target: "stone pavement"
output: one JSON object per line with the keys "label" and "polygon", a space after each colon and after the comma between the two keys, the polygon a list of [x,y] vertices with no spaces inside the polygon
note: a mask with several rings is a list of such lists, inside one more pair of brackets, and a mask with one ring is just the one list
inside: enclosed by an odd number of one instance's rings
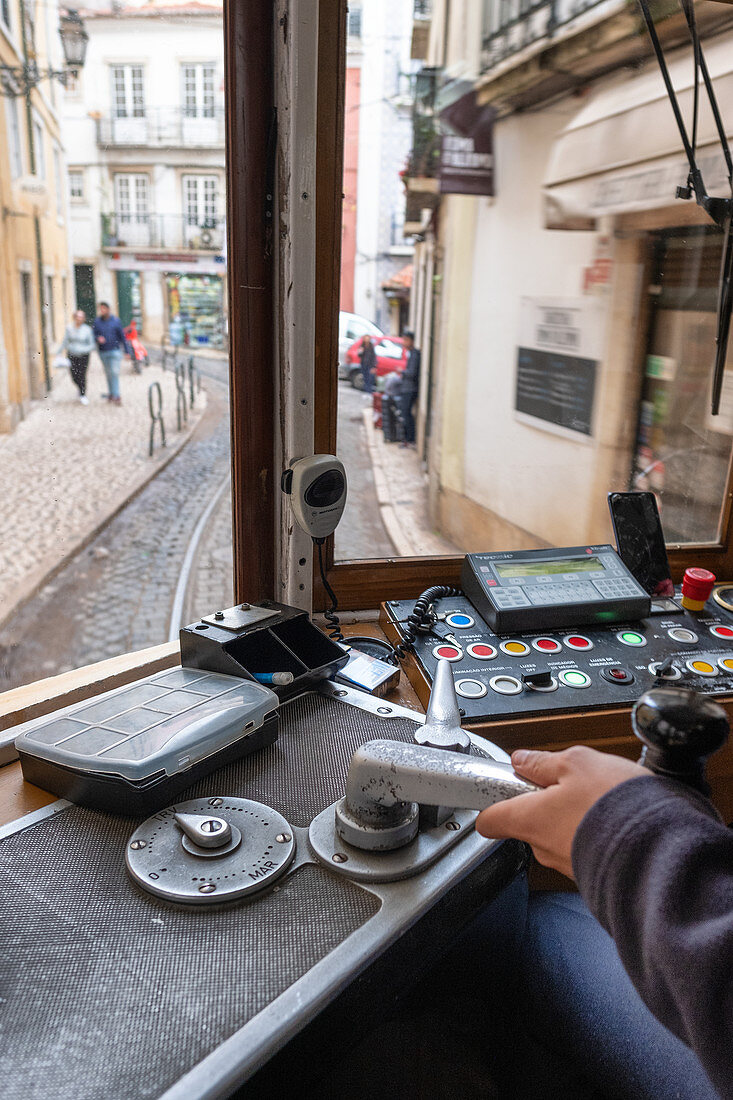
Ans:
{"label": "stone pavement", "polygon": [[396,554],[402,556],[461,555],[462,551],[434,530],[430,523],[428,511],[428,482],[415,449],[400,447],[398,443],[385,443],[382,431],[374,427],[372,409],[370,404],[363,412],[365,430],[374,473],[375,485],[383,523],[394,545]]}
{"label": "stone pavement", "polygon": [[[139,376],[123,361],[121,382],[122,406],[111,406],[99,396],[107,390],[100,360],[92,354],[88,376],[89,406],[80,405],[78,393],[66,369],[53,371],[53,390],[43,401],[35,402],[27,418],[9,435],[0,436],[0,622],[35,591],[42,582],[85,543],[174,456],[190,435],[205,406],[206,394],[201,391],[182,431],[177,431],[175,376],[151,364]],[[168,446],[161,449],[157,431],[154,457],[148,457],[150,426],[147,389],[154,380],[160,383],[163,399],[162,408]]]}

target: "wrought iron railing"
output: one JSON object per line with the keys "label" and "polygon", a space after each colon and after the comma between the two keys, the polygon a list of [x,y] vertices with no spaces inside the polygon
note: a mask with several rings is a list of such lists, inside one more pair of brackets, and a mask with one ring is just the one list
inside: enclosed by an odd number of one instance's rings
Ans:
{"label": "wrought iron railing", "polygon": [[97,142],[100,146],[199,147],[223,147],[225,138],[224,109],[217,107],[205,108],[197,112],[180,107],[140,108],[142,114],[125,116],[107,115],[96,118]]}
{"label": "wrought iron railing", "polygon": [[592,8],[609,3],[609,0],[522,0],[484,0],[481,64],[481,72],[486,72],[511,55],[518,53],[542,39],[552,39],[564,27],[577,17]]}
{"label": "wrought iron railing", "polygon": [[438,119],[435,106],[440,70],[432,68],[424,68],[414,76],[414,92],[412,118],[412,146],[405,175],[411,178],[426,177],[436,177],[439,168],[441,139]]}
{"label": "wrought iron railing", "polygon": [[102,248],[137,247],[146,247],[182,250],[221,252],[225,242],[225,218],[202,218],[198,221],[183,215],[155,214],[128,214],[112,213],[102,215]]}

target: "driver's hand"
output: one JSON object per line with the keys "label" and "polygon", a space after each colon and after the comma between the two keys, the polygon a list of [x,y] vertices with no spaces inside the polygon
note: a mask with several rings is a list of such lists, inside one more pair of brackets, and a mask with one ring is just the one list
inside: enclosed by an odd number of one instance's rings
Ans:
{"label": "driver's hand", "polygon": [[521,795],[496,804],[481,812],[476,820],[476,829],[482,836],[494,838],[513,837],[529,843],[538,861],[572,878],[571,848],[574,836],[580,822],[592,805],[604,794],[617,785],[629,779],[650,774],[646,769],[631,761],[582,746],[574,746],[558,752],[516,750],[510,759],[517,774],[546,789]]}

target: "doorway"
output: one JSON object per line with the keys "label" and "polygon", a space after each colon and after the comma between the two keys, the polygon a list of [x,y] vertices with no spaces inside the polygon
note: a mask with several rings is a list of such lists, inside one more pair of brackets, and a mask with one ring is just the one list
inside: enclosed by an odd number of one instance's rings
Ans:
{"label": "doorway", "polygon": [[88,321],[91,322],[95,316],[96,310],[96,303],[94,273],[94,266],[85,264],[74,264],[74,273],[76,308],[84,312]]}

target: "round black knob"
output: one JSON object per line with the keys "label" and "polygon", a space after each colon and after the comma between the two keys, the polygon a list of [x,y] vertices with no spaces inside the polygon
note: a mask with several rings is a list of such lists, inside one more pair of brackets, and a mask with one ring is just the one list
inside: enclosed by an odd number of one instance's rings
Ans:
{"label": "round black knob", "polygon": [[689,689],[667,687],[653,689],[640,696],[633,709],[631,719],[634,732],[645,746],[639,762],[658,774],[682,781],[709,795],[709,790],[704,774],[705,761],[726,742],[729,729],[728,718],[723,708],[705,697]]}

